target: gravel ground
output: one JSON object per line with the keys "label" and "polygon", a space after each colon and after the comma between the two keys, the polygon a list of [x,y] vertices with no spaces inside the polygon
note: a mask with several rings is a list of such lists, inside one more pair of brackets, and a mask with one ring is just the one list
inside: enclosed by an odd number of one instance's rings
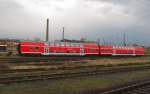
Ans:
{"label": "gravel ground", "polygon": [[1,85],[0,88],[0,94],[68,94],[74,92],[84,91],[88,90],[101,89],[108,87],[113,86],[120,83],[125,83],[131,81],[133,81],[147,77],[149,77],[150,73],[150,70],[146,70],[144,71],[129,72],[125,73],[118,73],[114,74],[97,76],[85,77],[74,78],[70,79],[57,80],[49,81],[50,80],[41,81],[29,82],[23,83],[18,83],[6,85]]}

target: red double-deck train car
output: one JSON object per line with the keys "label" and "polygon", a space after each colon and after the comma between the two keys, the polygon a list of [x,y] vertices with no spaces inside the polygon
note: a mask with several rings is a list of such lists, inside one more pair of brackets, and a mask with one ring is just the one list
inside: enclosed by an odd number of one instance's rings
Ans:
{"label": "red double-deck train car", "polygon": [[134,48],[135,50],[135,55],[144,55],[144,48],[140,47],[136,47]]}
{"label": "red double-deck train car", "polygon": [[38,54],[41,55],[39,54],[44,53],[45,44],[42,42],[20,42],[19,45],[19,49],[18,49],[20,54]]}
{"label": "red double-deck train car", "polygon": [[19,45],[19,53],[22,54],[27,54],[42,55],[85,55],[83,54],[84,52],[83,45],[79,44],[75,44],[59,43],[53,43],[49,44],[51,43],[37,42],[20,42]]}
{"label": "red double-deck train car", "polygon": [[[131,55],[135,56],[136,55],[135,50],[135,48],[133,47],[113,47],[113,54],[111,55]],[[144,50],[143,49],[143,51],[144,51]]]}
{"label": "red double-deck train car", "polygon": [[49,44],[46,44],[44,50],[44,52],[40,54],[45,55],[81,55],[81,51],[80,53],[81,48],[82,48],[80,44],[74,44],[60,43],[53,43]]}
{"label": "red double-deck train car", "polygon": [[115,56],[128,55],[133,56],[140,55],[144,55],[144,48],[140,47],[130,47],[124,46],[126,47],[120,46],[103,45],[98,45],[95,43],[60,43],[62,42],[58,43],[53,43],[37,42],[20,42],[19,45],[19,52],[20,54],[24,54],[41,55],[77,55],[81,56],[92,55],[99,55],[101,56],[106,55]]}
{"label": "red double-deck train car", "polygon": [[113,46],[107,45],[99,45],[100,50],[99,48],[100,51],[100,55],[112,55],[113,53]]}
{"label": "red double-deck train car", "polygon": [[97,44],[91,43],[86,43],[81,45],[83,45],[83,48],[81,48],[85,50],[83,52],[84,54],[85,55],[99,55],[99,46]]}

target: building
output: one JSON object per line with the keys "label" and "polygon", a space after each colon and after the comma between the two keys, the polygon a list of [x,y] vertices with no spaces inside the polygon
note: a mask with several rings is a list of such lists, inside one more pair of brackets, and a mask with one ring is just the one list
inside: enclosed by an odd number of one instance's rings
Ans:
{"label": "building", "polygon": [[14,55],[18,54],[18,46],[19,40],[15,40],[5,39],[0,39],[0,55]]}

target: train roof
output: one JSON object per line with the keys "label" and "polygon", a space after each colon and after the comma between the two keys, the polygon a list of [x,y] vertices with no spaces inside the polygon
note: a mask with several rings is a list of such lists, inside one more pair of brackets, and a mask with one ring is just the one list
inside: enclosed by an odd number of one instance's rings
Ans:
{"label": "train roof", "polygon": [[44,45],[44,42],[31,42],[23,41],[25,42],[20,42],[21,45]]}

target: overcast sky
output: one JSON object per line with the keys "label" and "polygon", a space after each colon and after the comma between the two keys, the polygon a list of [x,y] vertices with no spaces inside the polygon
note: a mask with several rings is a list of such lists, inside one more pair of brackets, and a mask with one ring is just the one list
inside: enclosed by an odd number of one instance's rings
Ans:
{"label": "overcast sky", "polygon": [[62,35],[62,27],[65,26],[65,37],[72,39],[79,39],[83,37],[89,39],[87,40],[92,40],[103,39],[107,42],[120,43],[122,42],[122,38],[123,32],[125,32],[128,43],[138,43],[148,45],[150,45],[150,0],[0,0],[0,38],[27,38],[32,39],[38,37],[44,40],[45,39],[46,19],[49,18],[50,20],[50,40],[60,39]]}

